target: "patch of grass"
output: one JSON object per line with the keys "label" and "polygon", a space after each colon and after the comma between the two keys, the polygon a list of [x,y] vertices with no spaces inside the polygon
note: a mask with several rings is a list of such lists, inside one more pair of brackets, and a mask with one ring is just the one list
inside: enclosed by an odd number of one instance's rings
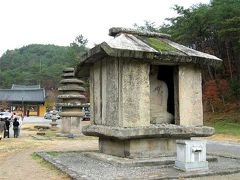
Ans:
{"label": "patch of grass", "polygon": [[44,160],[36,153],[34,153],[31,155],[32,159],[37,160]]}
{"label": "patch of grass", "polygon": [[223,134],[236,136],[240,137],[240,113],[238,112],[229,112],[227,113],[211,113],[206,115],[204,124],[215,128],[216,134]]}
{"label": "patch of grass", "polygon": [[61,152],[53,151],[52,152],[48,152],[46,153],[52,156],[57,156],[63,154],[65,152]]}
{"label": "patch of grass", "polygon": [[205,114],[205,122],[213,122],[211,123],[215,122],[220,121],[225,121],[233,123],[240,123],[240,112],[233,112],[229,113],[213,113]]}
{"label": "patch of grass", "polygon": [[60,132],[59,131],[57,128],[57,130],[53,130],[49,129],[50,130],[43,131],[47,134],[44,136],[51,137],[56,137],[56,133]]}
{"label": "patch of grass", "polygon": [[33,153],[31,156],[33,160],[36,160],[39,164],[52,171],[53,171],[58,175],[62,176],[61,179],[69,179],[69,176],[65,173],[61,171],[54,166],[50,163],[46,161],[36,153]]}
{"label": "patch of grass", "polygon": [[236,122],[234,122],[227,120],[223,120],[225,121],[216,121],[208,123],[204,123],[208,126],[211,126],[215,128],[216,133],[221,134],[228,134],[238,136],[240,136],[240,123]]}
{"label": "patch of grass", "polygon": [[[24,130],[33,131],[38,131],[38,129],[34,127],[39,126],[43,126],[40,124],[23,124],[22,128],[20,129]],[[46,125],[49,127],[50,129],[50,125]]]}

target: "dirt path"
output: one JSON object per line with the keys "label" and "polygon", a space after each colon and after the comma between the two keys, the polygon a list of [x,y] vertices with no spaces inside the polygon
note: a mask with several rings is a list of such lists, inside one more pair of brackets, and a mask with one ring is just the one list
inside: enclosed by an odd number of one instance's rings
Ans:
{"label": "dirt path", "polygon": [[27,180],[42,180],[51,179],[55,180],[64,179],[69,179],[68,176],[56,170],[49,165],[33,158],[32,154],[37,151],[45,151],[64,150],[68,151],[70,150],[74,150],[97,149],[97,140],[82,138],[76,140],[62,139],[58,139],[54,138],[53,140],[36,140],[31,137],[28,137],[29,133],[25,134],[23,133],[23,137],[17,139],[11,138],[0,141],[0,180],[4,179]]}
{"label": "dirt path", "polygon": [[[66,180],[70,178],[54,168],[48,164],[39,159],[35,160],[32,156],[33,153],[39,151],[61,151],[80,150],[97,149],[98,143],[96,139],[88,137],[84,137],[77,139],[65,139],[53,138],[50,140],[36,140],[29,135],[37,133],[33,131],[24,130],[22,133],[22,137],[17,139],[11,138],[0,141],[0,180],[13,180],[44,180],[48,179],[55,180]],[[218,140],[233,140],[239,143],[239,139],[235,139],[231,137],[221,136],[216,136],[215,139]],[[232,175],[226,177],[232,179],[238,179],[240,174]],[[215,177],[211,177],[199,178],[202,179],[220,179],[216,176]]]}

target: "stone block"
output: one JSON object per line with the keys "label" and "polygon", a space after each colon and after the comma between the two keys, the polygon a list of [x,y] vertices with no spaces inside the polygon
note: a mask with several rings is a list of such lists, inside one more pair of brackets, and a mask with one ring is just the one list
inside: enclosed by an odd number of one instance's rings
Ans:
{"label": "stone block", "polygon": [[101,92],[102,98],[102,123],[103,125],[112,126],[119,126],[120,122],[119,117],[119,60],[114,58],[113,62],[106,58],[102,60],[102,90],[102,94]]}
{"label": "stone block", "polygon": [[178,140],[176,141],[177,149],[177,157],[175,163],[175,167],[178,169],[185,171],[207,170],[208,170],[208,163],[206,160],[206,141],[188,140]]}
{"label": "stone block", "polygon": [[180,125],[189,126],[199,126],[203,125],[203,117],[202,96],[202,87],[201,82],[202,84],[201,73],[201,69],[192,65],[187,65],[183,66],[179,66],[179,80],[178,84],[179,90],[179,111]]}
{"label": "stone block", "polygon": [[128,146],[127,143],[128,145],[127,141],[122,141],[114,139],[109,139],[99,138],[99,149],[101,153],[102,151],[102,153],[116,156],[121,157],[125,157],[125,150]]}
{"label": "stone block", "polygon": [[61,132],[64,133],[69,133],[71,130],[71,117],[62,117],[62,122],[61,129],[62,127]]}
{"label": "stone block", "polygon": [[71,117],[71,127],[76,129],[80,130],[81,117]]}
{"label": "stone block", "polygon": [[120,79],[119,81],[120,85],[119,90],[120,88],[120,121],[122,121],[120,125],[122,127],[133,127],[150,126],[150,88],[149,75],[150,65],[146,63],[141,62],[137,62],[130,60],[125,60],[123,61],[119,61],[120,65]]}
{"label": "stone block", "polygon": [[162,156],[166,156],[172,155],[176,152],[175,139],[167,139],[153,138],[122,140],[112,139],[100,138],[99,141],[99,149],[102,153],[120,157],[133,159],[138,158],[150,158]]}

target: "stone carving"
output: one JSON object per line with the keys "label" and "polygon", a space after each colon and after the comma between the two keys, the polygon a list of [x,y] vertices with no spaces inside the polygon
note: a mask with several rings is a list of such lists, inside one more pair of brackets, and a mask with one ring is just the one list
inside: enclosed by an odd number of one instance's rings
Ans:
{"label": "stone carving", "polygon": [[171,113],[167,112],[167,107],[168,93],[168,89],[167,85],[164,81],[158,80],[158,66],[152,66],[152,68],[150,74],[150,105],[151,123],[153,124],[157,124],[166,123],[170,124],[171,123],[173,119],[173,115]]}

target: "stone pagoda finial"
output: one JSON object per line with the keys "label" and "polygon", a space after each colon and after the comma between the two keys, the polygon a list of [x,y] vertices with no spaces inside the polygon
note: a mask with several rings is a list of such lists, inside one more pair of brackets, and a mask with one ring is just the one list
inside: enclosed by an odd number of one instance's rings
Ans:
{"label": "stone pagoda finial", "polygon": [[85,83],[79,79],[75,78],[74,73],[74,68],[67,68],[65,69],[64,69],[62,77],[64,78],[60,81],[60,86],[58,89],[61,93],[62,94],[57,97],[62,100],[62,102],[57,104],[61,107],[62,107],[62,111],[60,114],[62,118],[62,134],[65,136],[79,135],[81,133],[80,126],[81,116],[82,118],[84,114],[81,110],[81,105],[85,99],[85,96],[81,94],[86,90],[81,86]]}

